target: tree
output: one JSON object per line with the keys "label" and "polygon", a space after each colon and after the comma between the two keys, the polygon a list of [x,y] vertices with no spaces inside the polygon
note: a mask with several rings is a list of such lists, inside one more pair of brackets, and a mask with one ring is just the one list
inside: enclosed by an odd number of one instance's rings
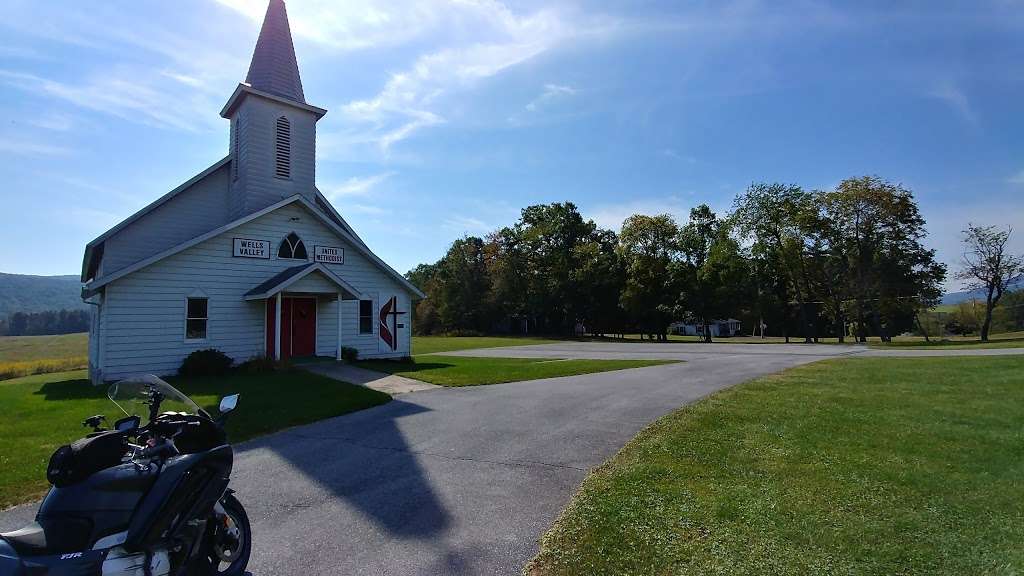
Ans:
{"label": "tree", "polygon": [[957,278],[965,282],[964,287],[969,290],[982,290],[985,297],[985,312],[980,334],[982,341],[988,341],[992,320],[993,310],[1011,284],[1024,274],[1024,257],[1008,254],[1007,245],[1013,229],[998,230],[993,226],[968,225],[967,229],[963,231],[965,248]]}
{"label": "tree", "polygon": [[678,243],[682,257],[673,267],[677,297],[675,308],[677,315],[684,313],[696,318],[702,324],[705,341],[711,342],[710,322],[716,318],[726,316],[737,308],[737,303],[747,299],[743,291],[749,276],[749,269],[740,252],[739,245],[729,234],[729,226],[718,218],[708,205],[703,204],[691,209],[689,223],[680,230]]}
{"label": "tree", "polygon": [[583,219],[576,206],[570,202],[530,206],[524,209],[517,227],[524,254],[526,258],[524,272],[529,280],[527,302],[533,316],[543,331],[571,334],[576,322],[582,318],[584,302],[586,298],[585,291],[578,281],[574,272],[580,268],[578,247],[592,239],[597,229],[593,221]]}
{"label": "tree", "polygon": [[812,196],[798,186],[775,183],[757,183],[750,186],[746,192],[738,196],[734,203],[733,219],[742,235],[760,244],[761,250],[771,255],[771,259],[780,264],[785,273],[798,306],[803,335],[807,343],[813,340],[815,332],[809,316],[806,297],[808,281],[805,259],[805,243],[807,223],[815,212]]}
{"label": "tree", "polygon": [[659,340],[667,340],[667,326],[671,321],[672,309],[676,300],[672,292],[671,284],[670,265],[677,251],[678,226],[669,214],[650,216],[640,214],[631,216],[624,221],[619,238],[618,249],[625,275],[625,283],[619,299],[623,307],[639,325],[642,334],[657,335]]}
{"label": "tree", "polygon": [[487,317],[485,306],[485,296],[488,285],[483,250],[483,240],[478,237],[467,236],[455,241],[438,264],[438,270],[435,278],[438,283],[436,308],[442,328],[447,332],[458,331],[486,331],[485,321]]}
{"label": "tree", "polygon": [[819,227],[829,232],[824,236],[833,255],[840,255],[845,264],[839,272],[830,274],[846,283],[845,293],[852,302],[858,340],[866,341],[868,317],[875,331],[883,341],[889,341],[897,320],[901,317],[913,318],[923,307],[933,304],[946,274],[945,267],[935,261],[935,252],[924,247],[922,242],[926,235],[925,222],[910,191],[874,176],[845,179],[834,191],[820,195]]}
{"label": "tree", "polygon": [[581,319],[592,334],[622,333],[623,315],[618,301],[625,281],[625,273],[617,253],[618,237],[613,231],[597,229],[593,232],[590,239],[576,247],[575,259],[577,266],[573,273],[573,280],[581,289],[583,300],[580,307],[582,314]]}
{"label": "tree", "polygon": [[487,272],[490,283],[487,299],[492,316],[492,324],[505,324],[506,329],[511,332],[527,332],[529,328],[528,300],[531,276],[528,271],[528,260],[521,232],[519,227],[504,227],[488,236],[484,249]]}

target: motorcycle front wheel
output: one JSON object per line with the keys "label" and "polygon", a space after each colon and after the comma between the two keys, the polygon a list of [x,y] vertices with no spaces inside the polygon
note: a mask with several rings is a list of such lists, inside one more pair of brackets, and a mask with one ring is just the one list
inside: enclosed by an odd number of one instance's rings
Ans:
{"label": "motorcycle front wheel", "polygon": [[207,561],[207,574],[219,576],[242,576],[245,572],[250,556],[252,543],[250,522],[242,505],[233,495],[229,494],[219,501],[225,513],[222,517],[214,513],[210,521],[212,525],[207,531],[204,547],[204,556]]}

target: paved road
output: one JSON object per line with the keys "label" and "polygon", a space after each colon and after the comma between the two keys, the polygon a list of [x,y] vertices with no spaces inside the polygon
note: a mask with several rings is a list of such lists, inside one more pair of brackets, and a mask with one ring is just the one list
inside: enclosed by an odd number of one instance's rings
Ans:
{"label": "paved road", "polygon": [[[536,541],[555,519],[589,469],[605,461],[646,424],[684,404],[747,379],[827,357],[865,353],[855,346],[562,343],[458,353],[496,356],[678,358],[689,362],[608,373],[479,387],[428,390],[401,395],[387,405],[281,432],[240,446],[232,484],[249,511],[255,530],[255,547],[250,567],[254,575],[358,574],[363,575],[516,574],[537,549]],[[32,507],[22,507],[0,514],[0,529],[10,529],[31,516]]]}

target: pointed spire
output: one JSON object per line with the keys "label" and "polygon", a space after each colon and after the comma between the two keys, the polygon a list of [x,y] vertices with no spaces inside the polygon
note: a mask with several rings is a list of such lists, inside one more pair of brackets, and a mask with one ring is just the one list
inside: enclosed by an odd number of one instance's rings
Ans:
{"label": "pointed spire", "polygon": [[270,0],[265,17],[253,55],[246,81],[252,88],[301,103],[305,103],[303,91],[289,26],[284,0]]}

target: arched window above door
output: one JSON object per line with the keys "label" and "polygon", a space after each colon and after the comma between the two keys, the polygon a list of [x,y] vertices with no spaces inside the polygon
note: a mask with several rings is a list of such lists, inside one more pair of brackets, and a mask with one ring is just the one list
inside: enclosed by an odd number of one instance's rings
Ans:
{"label": "arched window above door", "polygon": [[303,242],[296,233],[292,232],[281,241],[278,253],[278,258],[308,260],[307,252]]}

